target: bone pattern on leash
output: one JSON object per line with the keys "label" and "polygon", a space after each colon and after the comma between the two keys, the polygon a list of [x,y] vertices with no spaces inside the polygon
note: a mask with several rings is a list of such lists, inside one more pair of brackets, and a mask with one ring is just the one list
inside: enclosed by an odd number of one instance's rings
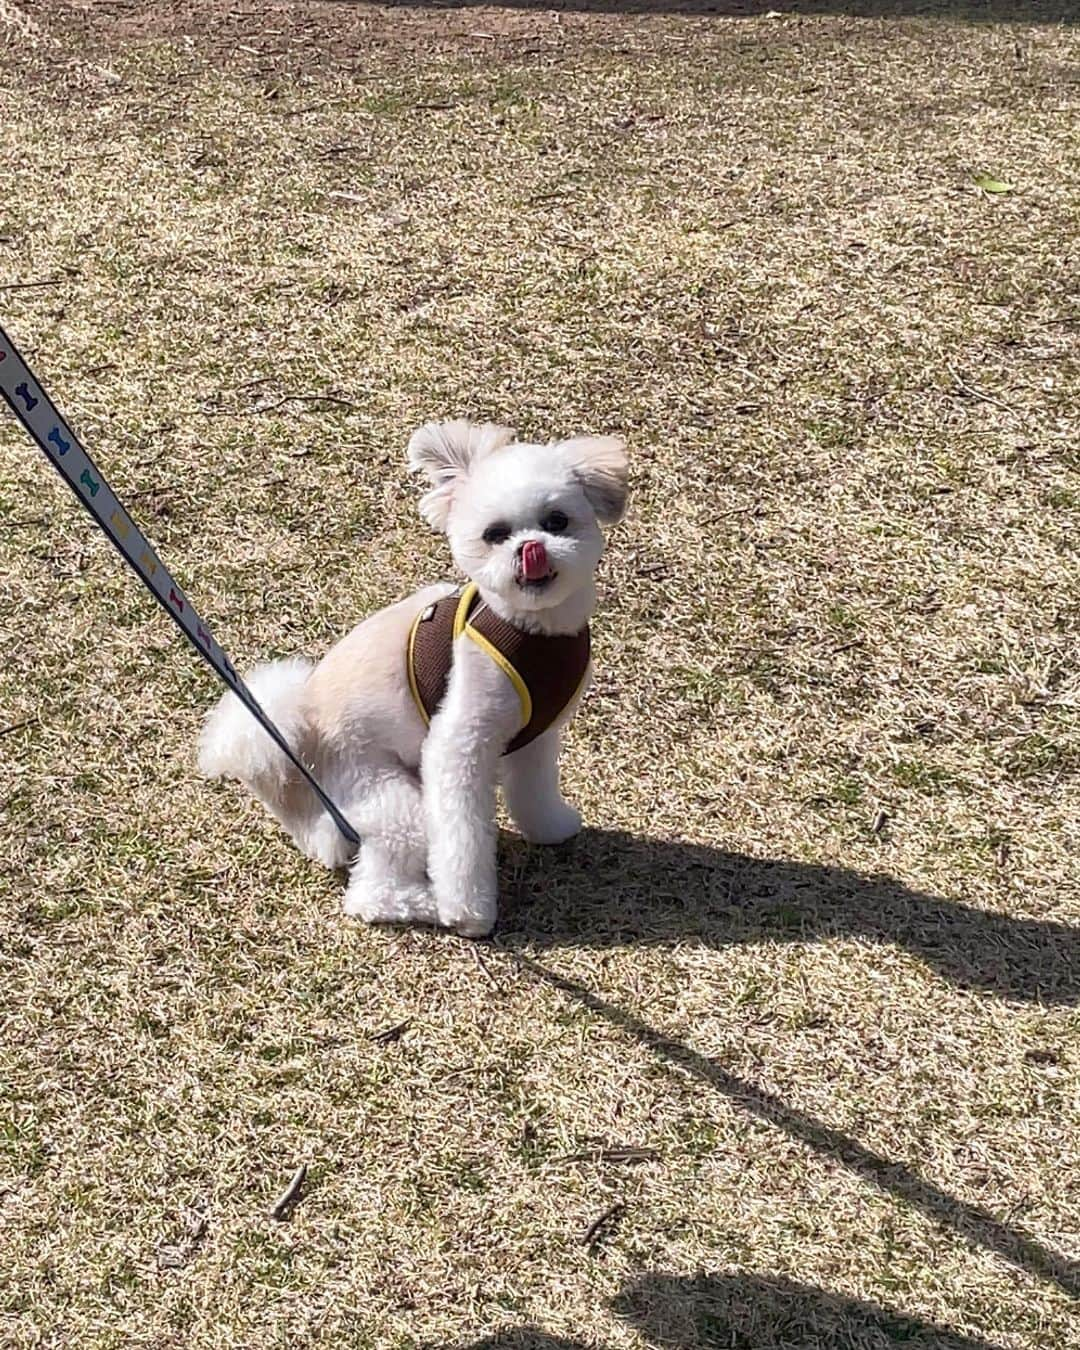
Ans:
{"label": "bone pattern on leash", "polygon": [[125,560],[222,680],[233,691],[303,775],[350,844],[359,845],[358,835],[245,686],[211,633],[112,492],[111,488],[24,362],[8,335],[0,328],[0,391],[17,419],[89,511],[98,526],[106,532]]}

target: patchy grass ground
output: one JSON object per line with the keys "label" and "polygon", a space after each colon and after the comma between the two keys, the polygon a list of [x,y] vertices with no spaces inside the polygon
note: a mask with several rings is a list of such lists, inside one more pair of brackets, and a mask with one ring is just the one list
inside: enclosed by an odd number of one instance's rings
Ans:
{"label": "patchy grass ground", "polygon": [[[238,661],[326,645],[361,614],[446,569],[444,548],[418,525],[401,452],[412,426],[432,415],[498,416],[537,436],[591,429],[625,432],[635,455],[634,511],[612,540],[598,625],[600,678],[567,748],[567,779],[593,828],[555,855],[505,842],[504,918],[494,944],[367,929],[339,917],[340,883],[305,863],[247,798],[194,778],[192,740],[216,691],[8,417],[0,419],[0,751],[3,757],[0,1313],[8,1346],[680,1347],[1071,1347],[1080,1340],[1080,1034],[1077,393],[1075,32],[1047,5],[1024,24],[906,16],[700,16],[282,6],[0,3],[0,303],[11,330]],[[267,1213],[300,1162],[309,1180],[289,1221]],[[1014,185],[997,197],[974,186],[980,172]]]}

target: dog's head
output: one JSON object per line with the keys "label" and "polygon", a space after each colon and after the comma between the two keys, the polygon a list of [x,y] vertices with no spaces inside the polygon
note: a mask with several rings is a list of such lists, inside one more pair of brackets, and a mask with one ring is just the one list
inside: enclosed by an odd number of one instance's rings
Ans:
{"label": "dog's head", "polygon": [[627,499],[627,461],[623,441],[613,437],[578,437],[544,446],[518,442],[509,428],[458,421],[426,424],[413,435],[409,444],[409,464],[426,473],[433,485],[420,502],[421,514],[437,529],[446,532],[456,564],[485,591],[496,594],[510,610],[533,613],[559,605],[590,583],[604,549],[600,523],[614,523],[622,517]]}

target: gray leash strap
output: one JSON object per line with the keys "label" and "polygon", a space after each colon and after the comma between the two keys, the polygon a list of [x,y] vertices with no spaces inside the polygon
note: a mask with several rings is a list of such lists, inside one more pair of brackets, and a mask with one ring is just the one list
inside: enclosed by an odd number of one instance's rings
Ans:
{"label": "gray leash strap", "polygon": [[14,414],[110,541],[202,658],[239,699],[306,780],[346,839],[359,847],[359,836],[291,747],[241,679],[208,628],[59,413],[1,326],[0,329],[0,393]]}

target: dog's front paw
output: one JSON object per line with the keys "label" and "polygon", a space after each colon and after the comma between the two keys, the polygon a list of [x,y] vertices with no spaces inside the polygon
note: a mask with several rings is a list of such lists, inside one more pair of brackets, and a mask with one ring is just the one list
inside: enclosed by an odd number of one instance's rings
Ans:
{"label": "dog's front paw", "polygon": [[579,812],[565,803],[560,803],[558,807],[529,821],[523,829],[523,835],[528,842],[540,845],[555,845],[563,843],[578,834],[582,826],[582,818]]}
{"label": "dog's front paw", "polygon": [[495,899],[484,896],[473,896],[466,900],[449,903],[438,903],[438,921],[441,926],[452,930],[465,937],[485,937],[494,929],[497,916],[497,907]]}

